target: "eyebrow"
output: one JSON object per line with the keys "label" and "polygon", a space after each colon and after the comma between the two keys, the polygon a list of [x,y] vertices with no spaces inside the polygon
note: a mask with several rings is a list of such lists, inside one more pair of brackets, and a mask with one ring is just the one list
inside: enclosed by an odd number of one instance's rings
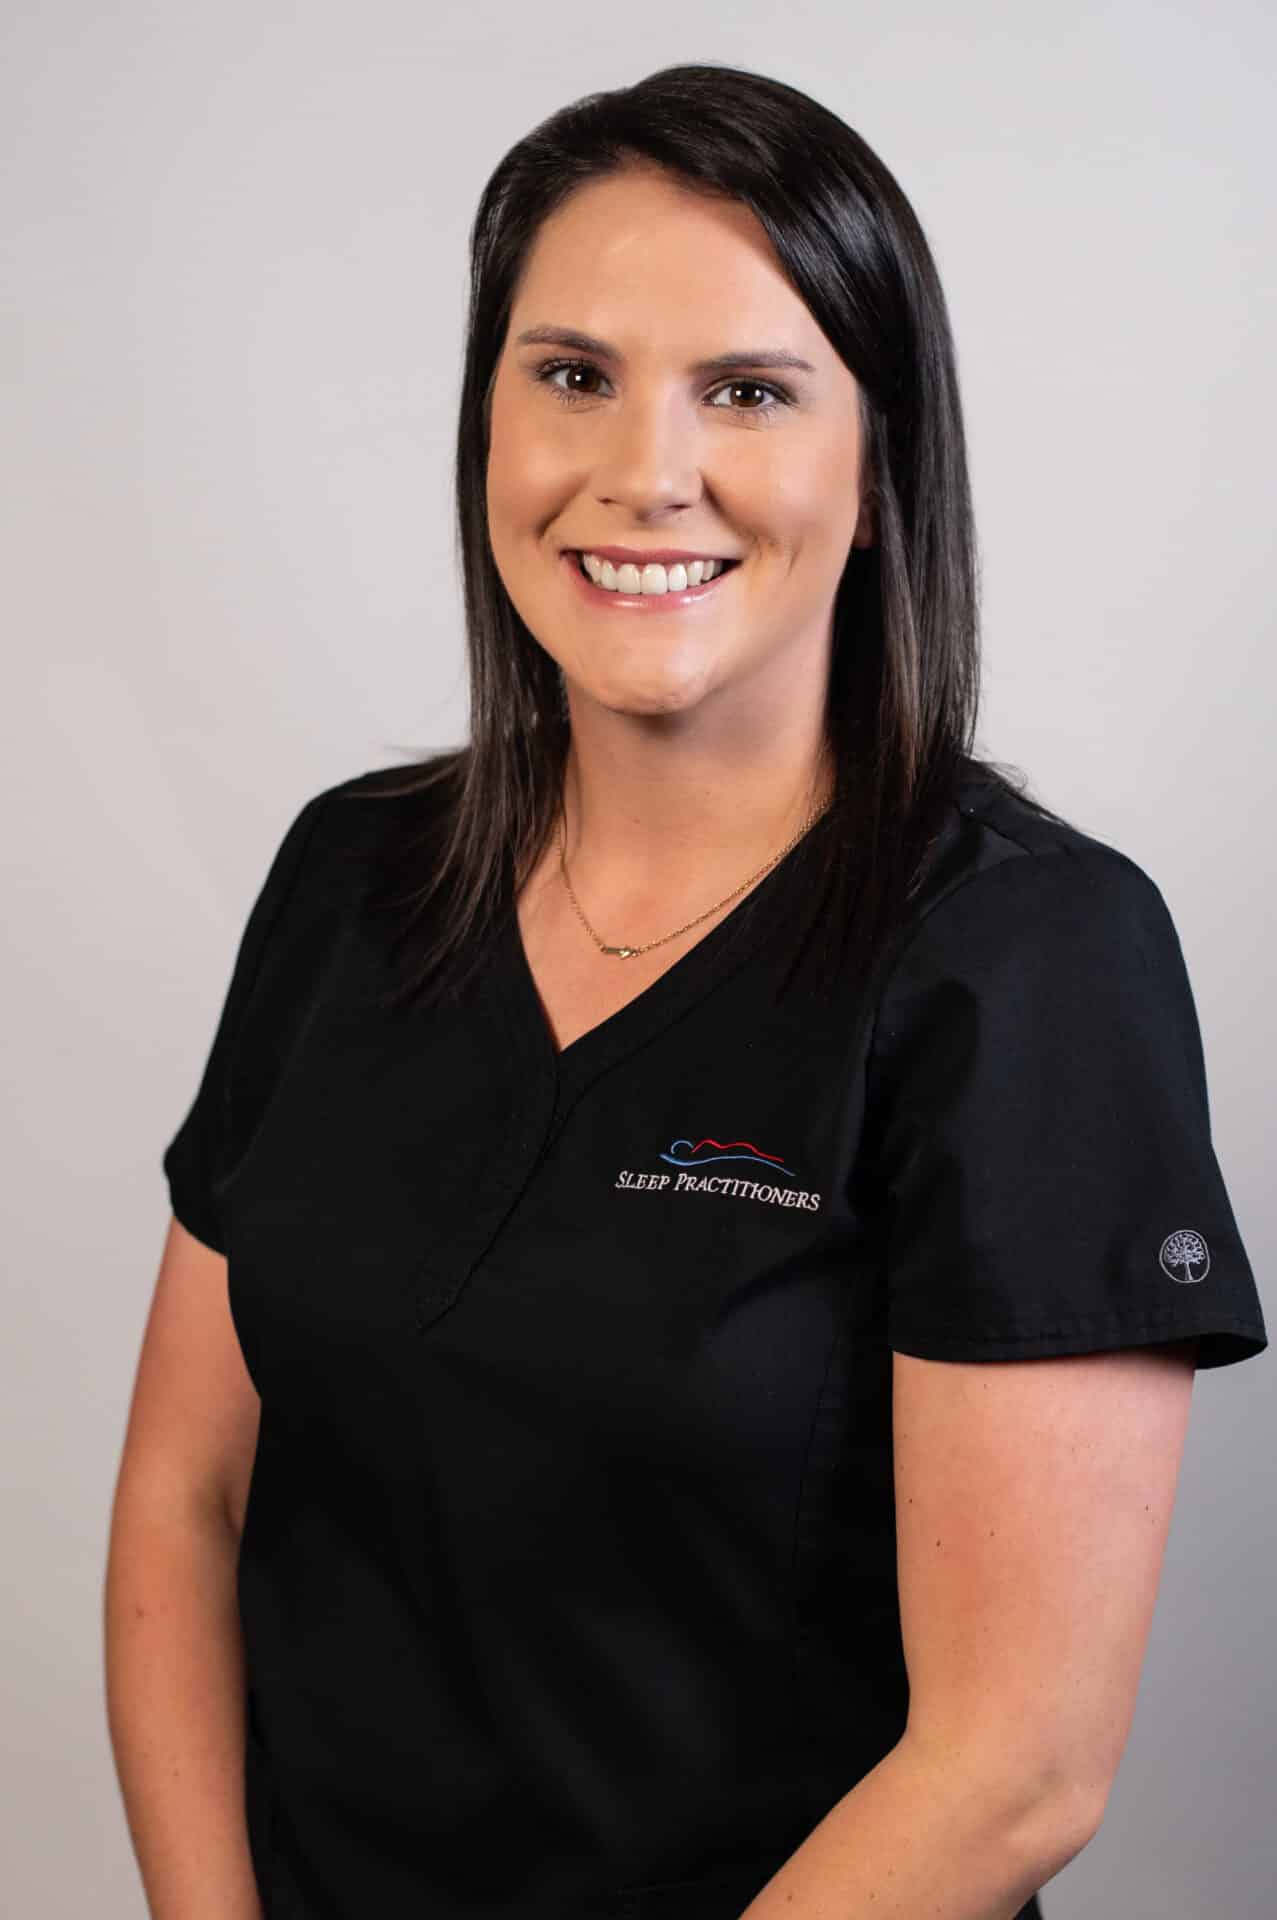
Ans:
{"label": "eyebrow", "polygon": [[[785,369],[815,374],[817,369],[803,358],[785,349],[765,348],[756,351],[736,350],[696,361],[688,368],[691,373],[699,375],[720,373],[749,368]],[[559,326],[543,325],[525,329],[516,336],[515,345],[548,344],[560,346],[620,363],[625,358],[618,349],[590,335]]]}

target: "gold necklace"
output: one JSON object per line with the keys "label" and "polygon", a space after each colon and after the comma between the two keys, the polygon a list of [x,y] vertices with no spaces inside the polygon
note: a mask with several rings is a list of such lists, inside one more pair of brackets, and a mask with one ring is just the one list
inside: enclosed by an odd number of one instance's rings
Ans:
{"label": "gold necklace", "polygon": [[589,924],[574,894],[566,868],[564,818],[561,797],[560,814],[556,827],[561,872],[574,908],[583,925],[603,954],[624,958],[637,956],[671,940],[706,919],[744,891],[773,867],[789,852],[827,810],[827,806],[817,806],[808,816],[794,837],[759,870],[710,909],[661,938],[642,945],[607,945]]}

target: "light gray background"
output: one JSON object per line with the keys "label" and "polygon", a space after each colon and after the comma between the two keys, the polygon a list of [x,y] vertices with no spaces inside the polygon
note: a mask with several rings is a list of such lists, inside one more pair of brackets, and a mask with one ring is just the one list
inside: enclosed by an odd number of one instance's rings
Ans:
{"label": "light gray background", "polygon": [[[772,73],[813,93],[863,133],[901,180],[933,242],[956,329],[985,567],[986,694],[980,747],[1025,769],[1046,801],[1142,863],[1177,919],[1204,1031],[1217,1151],[1272,1322],[1273,758],[1274,14],[1261,4],[755,5],[658,0],[624,10],[563,0],[548,9],[381,0],[303,5],[9,2],[3,31],[4,465],[6,1009],[4,1457],[5,1909],[25,1917],[144,1914],[106,1736],[99,1630],[107,1520],[134,1367],[168,1213],[158,1157],[192,1097],[248,906],[289,818],[322,785],[465,734],[464,675],[449,492],[468,226],[481,185],[507,146],[558,104],[681,59],[715,59]],[[1181,1485],[1135,1724],[1101,1834],[1043,1895],[1048,1920],[1260,1920],[1276,1882],[1272,1355],[1198,1378]]]}

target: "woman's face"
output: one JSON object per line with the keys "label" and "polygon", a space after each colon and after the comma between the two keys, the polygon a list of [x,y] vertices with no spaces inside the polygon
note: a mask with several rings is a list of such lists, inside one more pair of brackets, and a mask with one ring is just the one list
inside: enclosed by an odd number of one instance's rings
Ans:
{"label": "woman's face", "polygon": [[[584,185],[542,225],[518,288],[493,389],[487,501],[493,555],[511,600],[530,632],[563,669],[571,698],[633,715],[740,714],[740,704],[775,723],[777,706],[801,685],[824,701],[835,596],[851,544],[872,545],[873,527],[861,503],[861,445],[856,381],[786,280],[753,213],[737,203],[706,200],[648,167]],[[740,563],[694,601],[653,610],[610,602],[575,576],[578,553],[611,546],[738,559]],[[533,329],[593,336],[596,348],[520,337]],[[791,354],[807,368],[766,366],[762,352]],[[696,363],[739,353],[741,364],[699,371]]]}

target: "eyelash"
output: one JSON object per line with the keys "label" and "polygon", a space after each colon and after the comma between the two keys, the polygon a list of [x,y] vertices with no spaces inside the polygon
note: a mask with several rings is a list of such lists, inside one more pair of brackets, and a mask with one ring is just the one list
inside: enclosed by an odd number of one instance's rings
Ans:
{"label": "eyelash", "polygon": [[[561,403],[570,406],[592,399],[597,396],[573,392],[553,385],[551,376],[566,369],[583,369],[596,372],[601,371],[595,364],[587,360],[561,359],[542,364],[538,369],[535,378],[548,386]],[[738,385],[754,386],[773,395],[780,406],[793,405],[792,396],[779,386],[747,376],[738,376],[718,384],[711,392]],[[764,418],[779,410],[776,405],[755,409],[730,407],[716,410],[748,416]]]}

